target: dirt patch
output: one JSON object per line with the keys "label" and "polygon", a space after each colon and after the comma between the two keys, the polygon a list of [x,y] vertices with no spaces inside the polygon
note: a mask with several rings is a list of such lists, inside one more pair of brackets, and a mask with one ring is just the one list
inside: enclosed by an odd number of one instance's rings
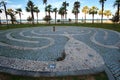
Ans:
{"label": "dirt patch", "polygon": [[59,56],[56,60],[57,61],[63,61],[65,59],[66,55],[65,51],[64,49],[62,53],[60,58]]}

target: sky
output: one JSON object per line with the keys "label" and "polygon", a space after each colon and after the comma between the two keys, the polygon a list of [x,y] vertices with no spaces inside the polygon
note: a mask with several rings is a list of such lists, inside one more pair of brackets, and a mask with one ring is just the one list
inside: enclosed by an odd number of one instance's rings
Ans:
{"label": "sky", "polygon": [[[28,0],[5,0],[7,3],[7,9],[10,8],[14,9],[15,10],[17,8],[22,8],[22,19],[27,19],[28,16],[31,16],[31,14],[25,11],[25,8],[27,4]],[[93,6],[96,6],[100,11],[101,9],[101,3],[100,5],[99,0],[78,0],[81,4],[80,3],[80,8],[79,19],[80,19],[84,18],[84,14],[82,13],[82,9],[84,6],[88,6],[89,8]],[[45,10],[44,12],[45,5],[43,5],[43,0],[30,0],[33,1],[35,5],[39,7],[40,11],[39,15],[39,19],[43,19],[43,18],[45,15]],[[74,19],[74,14],[72,14],[73,5],[76,0],[67,0],[65,1],[70,4],[69,5],[67,8],[68,10],[67,18]],[[113,7],[114,1],[116,0],[108,0],[105,2],[105,6],[104,9],[107,10],[111,10],[111,11],[113,15],[116,11],[116,8]],[[59,9],[62,5],[62,3],[66,0],[47,0],[47,4],[51,4],[52,5],[52,9],[53,8],[57,7]],[[4,11],[1,15],[0,13],[1,19],[5,19],[5,16]],[[88,14],[87,17],[87,19],[91,19],[92,17],[92,16]],[[97,19],[101,17],[99,15],[95,15],[96,20]],[[57,15],[57,19],[59,19],[62,17],[59,15]],[[54,20],[54,13],[51,14],[51,15]],[[16,18],[19,19],[19,17],[20,16],[16,15]],[[36,18],[36,14],[34,13],[35,14],[35,18]],[[104,16],[104,18],[108,18],[106,17]],[[2,7],[0,7],[0,8],[4,8]],[[3,0],[0,0],[1,1]]]}

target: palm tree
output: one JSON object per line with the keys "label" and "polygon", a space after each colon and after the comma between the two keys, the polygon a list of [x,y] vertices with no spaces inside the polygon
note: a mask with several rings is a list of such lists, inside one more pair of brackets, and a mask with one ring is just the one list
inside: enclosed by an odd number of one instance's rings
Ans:
{"label": "palm tree", "polygon": [[77,23],[77,14],[78,12],[76,8],[74,6],[72,12],[75,16],[75,23]]}
{"label": "palm tree", "polygon": [[53,11],[54,13],[55,11],[55,25],[56,23],[56,19],[58,10],[56,9],[58,8],[54,8]]}
{"label": "palm tree", "polygon": [[106,15],[108,19],[109,17],[109,16],[113,15],[112,14],[110,10],[105,10],[104,13],[105,17]]}
{"label": "palm tree", "polygon": [[[50,5],[46,6],[46,11],[48,12],[48,16],[51,17],[51,14],[50,14],[52,11],[52,6],[49,4]],[[50,20],[49,23],[50,25]]]}
{"label": "palm tree", "polygon": [[63,18],[63,23],[64,21],[64,17],[65,13],[65,9],[62,5],[62,7],[60,7],[58,14],[62,15],[61,16],[61,23]]}
{"label": "palm tree", "polygon": [[85,15],[85,24],[86,22],[86,14],[90,13],[89,12],[89,10],[88,6],[84,6],[82,10],[82,11]]}
{"label": "palm tree", "polygon": [[30,0],[29,0],[27,4],[26,10],[27,12],[31,12],[32,20],[32,24],[34,24],[34,10],[35,6],[33,2]]}
{"label": "palm tree", "polygon": [[117,6],[117,14],[118,22],[120,17],[119,11],[120,13],[120,0],[116,0],[114,3],[114,7]]}
{"label": "palm tree", "polygon": [[[45,4],[45,9],[47,5],[47,0],[43,0],[43,4]],[[45,11],[45,15],[47,15],[46,9]]]}
{"label": "palm tree", "polygon": [[[0,9],[0,13],[2,13],[2,9]],[[1,23],[1,16],[0,18],[0,25]]]}
{"label": "palm tree", "polygon": [[37,21],[37,25],[38,23],[38,14],[40,11],[37,6],[36,8],[35,6],[34,11],[35,13],[36,11]]}
{"label": "palm tree", "polygon": [[21,8],[17,8],[16,11],[17,14],[19,14],[20,22],[21,25],[21,19],[22,9]]}
{"label": "palm tree", "polygon": [[101,19],[101,23],[103,23],[103,14],[104,8],[104,4],[106,0],[99,0],[99,1],[102,5],[102,12]]}
{"label": "palm tree", "polygon": [[4,7],[5,14],[7,23],[7,27],[8,25],[8,21],[7,12],[6,5],[7,3],[3,1],[2,2],[1,0],[0,5]]}
{"label": "palm tree", "polygon": [[14,25],[14,23],[16,20],[15,15],[15,11],[12,9],[7,9],[7,16],[8,14],[11,18],[12,25],[13,23]]}
{"label": "palm tree", "polygon": [[75,21],[77,24],[78,20],[78,14],[80,11],[79,10],[80,6],[80,2],[76,1],[75,3],[74,1],[74,6],[72,12],[73,13],[74,13],[75,17]]}
{"label": "palm tree", "polygon": [[89,13],[90,14],[92,14],[92,23],[94,23],[94,15],[97,14],[98,8],[94,6],[90,8]]}
{"label": "palm tree", "polygon": [[65,18],[67,21],[67,6],[69,6],[69,2],[68,4],[66,1],[62,3],[63,8],[64,6],[65,12]]}

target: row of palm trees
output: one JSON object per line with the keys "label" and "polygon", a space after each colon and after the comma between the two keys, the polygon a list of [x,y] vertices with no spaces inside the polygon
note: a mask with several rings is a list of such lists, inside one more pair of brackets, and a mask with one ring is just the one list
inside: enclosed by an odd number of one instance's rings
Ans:
{"label": "row of palm trees", "polygon": [[92,16],[92,23],[94,23],[94,15],[97,14],[101,15],[101,23],[103,23],[103,14],[105,17],[106,15],[108,19],[110,15],[111,17],[112,13],[110,10],[106,10],[102,12],[102,10],[99,10],[98,12],[98,8],[94,6],[93,5],[90,9],[88,6],[84,6],[82,10],[82,11],[85,15],[84,20],[85,18],[84,22],[86,23],[86,14],[91,14]]}
{"label": "row of palm trees", "polygon": [[[56,13],[55,14],[55,24],[56,22],[57,12],[61,15],[61,19],[65,20],[64,19],[64,17],[66,21],[67,18],[67,8],[69,5],[70,4],[65,1],[62,3],[62,5],[58,11],[57,8],[53,8],[53,10],[51,5],[49,5],[51,4],[47,5],[47,0],[43,0],[43,4],[45,4],[45,18],[47,15],[50,19],[51,13],[52,12]],[[103,23],[103,15],[105,15],[109,17],[111,14],[110,10],[104,10],[104,4],[106,0],[99,0],[100,4],[101,2],[102,9],[98,12],[98,8],[94,6],[90,8],[86,7],[88,6],[83,7],[82,11],[85,15],[85,23],[86,21],[86,14],[89,14],[87,13],[91,14],[93,19],[92,18],[92,23],[94,23],[94,15],[98,13],[100,15],[101,15],[101,23]],[[15,14],[19,14],[20,19],[20,23],[21,23],[21,19],[22,9],[20,8],[16,9],[15,11],[11,9],[6,9],[6,2],[2,1],[1,0],[0,5],[4,7],[4,10],[6,17],[7,25],[8,23],[8,19],[7,15],[10,15],[12,23],[14,22],[15,18]],[[38,14],[40,11],[36,5],[35,7],[35,4],[30,0],[29,0],[27,4],[26,11],[31,13],[32,22],[34,25],[34,12],[36,12],[37,20],[37,24],[38,22]],[[78,14],[80,11],[79,12],[80,5],[81,5],[79,1],[75,1],[74,4],[72,11],[72,12],[75,16],[75,21],[77,24],[78,20]],[[114,6],[117,6],[117,16],[118,20],[119,18],[120,13],[119,15],[120,6],[120,0],[115,0]],[[3,10],[1,9],[0,9],[0,14]],[[49,22],[50,24],[50,21]]]}

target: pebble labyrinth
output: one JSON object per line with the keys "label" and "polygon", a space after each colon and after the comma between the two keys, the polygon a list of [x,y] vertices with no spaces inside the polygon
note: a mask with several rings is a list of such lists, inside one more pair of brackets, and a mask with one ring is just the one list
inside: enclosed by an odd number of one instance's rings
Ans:
{"label": "pebble labyrinth", "polygon": [[[114,70],[112,70],[111,65],[115,64],[118,68],[120,70],[120,65],[116,65],[119,64],[120,51],[120,33],[118,32],[104,29],[75,27],[56,27],[56,31],[54,32],[52,31],[52,27],[45,27],[39,28],[35,27],[37,28],[31,28],[15,29],[3,31],[0,31],[0,71],[9,73],[21,75],[38,76],[52,76],[73,75],[80,75],[96,73],[104,71],[104,66],[107,66],[111,71],[115,72],[115,68]],[[63,52],[65,52],[65,59],[61,61],[57,61],[58,58],[61,57]],[[115,76],[120,74],[120,71],[118,72],[115,73],[117,74],[113,74],[116,78],[120,78],[119,76]]]}

